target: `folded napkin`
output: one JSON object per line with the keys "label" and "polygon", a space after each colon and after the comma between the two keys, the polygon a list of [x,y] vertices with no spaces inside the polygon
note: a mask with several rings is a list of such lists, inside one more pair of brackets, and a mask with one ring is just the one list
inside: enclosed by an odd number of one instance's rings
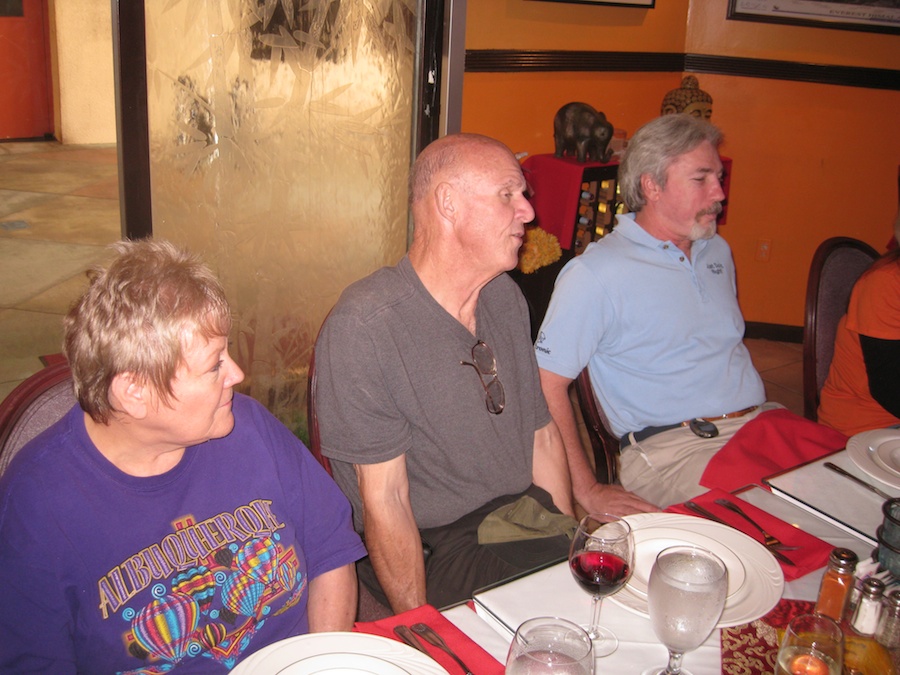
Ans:
{"label": "folded napkin", "polygon": [[801,417],[785,409],[765,411],[746,423],[710,460],[699,483],[707,488],[720,488],[729,492],[750,484],[762,485],[762,479],[767,476],[821,457],[844,448],[848,439],[844,434]]}
{"label": "folded napkin", "polygon": [[[432,605],[424,605],[417,608],[373,622],[357,622],[354,627],[354,631],[389,637],[399,641],[393,630],[394,626],[403,625],[411,626],[416,623],[425,623],[443,638],[447,644],[476,675],[503,675],[504,665],[500,663],[443,616]],[[420,640],[431,655],[452,675],[457,675],[462,672],[460,665],[442,650],[427,643],[424,638]]]}
{"label": "folded napkin", "polygon": [[[734,503],[768,532],[779,539],[786,545],[801,547],[797,550],[782,552],[796,564],[792,566],[779,562],[786,581],[794,580],[824,566],[827,562],[833,547],[829,544],[758,508],[720,489],[714,489],[693,499],[693,501],[752,538],[762,543],[764,538],[752,525],[736,513],[714,503],[716,498],[725,498]],[[673,504],[666,511],[694,516],[698,516],[682,504]]]}

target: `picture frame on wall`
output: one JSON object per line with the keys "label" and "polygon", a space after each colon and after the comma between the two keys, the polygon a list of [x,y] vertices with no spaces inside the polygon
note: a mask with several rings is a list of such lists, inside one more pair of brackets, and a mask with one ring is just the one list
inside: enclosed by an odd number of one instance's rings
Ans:
{"label": "picture frame on wall", "polygon": [[655,8],[655,0],[565,0],[541,0],[545,2],[555,2],[569,4],[598,5],[603,6],[633,7],[644,8]]}
{"label": "picture frame on wall", "polygon": [[804,26],[859,31],[900,34],[900,0],[729,0],[726,19],[770,23],[788,24]]}

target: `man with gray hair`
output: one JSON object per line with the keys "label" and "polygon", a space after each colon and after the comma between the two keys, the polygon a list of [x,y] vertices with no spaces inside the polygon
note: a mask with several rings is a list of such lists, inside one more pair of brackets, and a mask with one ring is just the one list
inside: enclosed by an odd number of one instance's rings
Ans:
{"label": "man with gray hair", "polygon": [[723,168],[718,153],[722,133],[713,125],[690,115],[678,114],[659,117],[637,130],[619,170],[620,193],[631,212],[620,216],[613,232],[590,246],[561,271],[535,346],[545,398],[564,439],[576,496],[598,489],[581,443],[567,389],[582,368],[588,367],[596,399],[608,417],[613,433],[621,438],[620,475],[623,487],[660,506],[681,502],[705,491],[698,483],[708,462],[744,423],[777,404],[766,404],[764,386],[743,343],[744,323],[736,298],[735,270],[729,245],[716,232],[716,216],[721,212]]}

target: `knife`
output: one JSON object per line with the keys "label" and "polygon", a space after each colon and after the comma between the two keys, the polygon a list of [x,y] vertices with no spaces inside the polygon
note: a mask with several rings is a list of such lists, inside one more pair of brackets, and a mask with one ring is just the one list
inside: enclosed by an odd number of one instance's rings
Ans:
{"label": "knife", "polygon": [[866,488],[880,496],[882,499],[887,500],[891,499],[892,497],[873,485],[861,479],[838,466],[830,462],[825,462],[823,466],[855,482],[859,485]]}
{"label": "knife", "polygon": [[[740,530],[729,523],[720,518],[703,507],[690,500],[683,503],[690,510],[706,518],[740,531]],[[796,566],[795,563],[780,551],[763,544],[766,549],[777,559],[783,563],[790,566]]]}

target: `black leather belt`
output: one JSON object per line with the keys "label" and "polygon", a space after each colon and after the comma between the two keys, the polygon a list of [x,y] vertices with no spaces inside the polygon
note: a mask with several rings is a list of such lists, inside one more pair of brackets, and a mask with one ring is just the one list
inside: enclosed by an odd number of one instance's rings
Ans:
{"label": "black leather belt", "polygon": [[[630,445],[639,443],[657,434],[674,429],[682,427],[690,427],[698,436],[707,437],[694,431],[692,422],[699,421],[713,423],[717,420],[738,418],[748,414],[758,409],[758,404],[741,410],[714,417],[698,418],[668,425],[656,426],[649,426],[637,431],[623,435],[620,441],[620,450],[623,450]],[[712,436],[717,435],[717,432],[711,435]]]}

